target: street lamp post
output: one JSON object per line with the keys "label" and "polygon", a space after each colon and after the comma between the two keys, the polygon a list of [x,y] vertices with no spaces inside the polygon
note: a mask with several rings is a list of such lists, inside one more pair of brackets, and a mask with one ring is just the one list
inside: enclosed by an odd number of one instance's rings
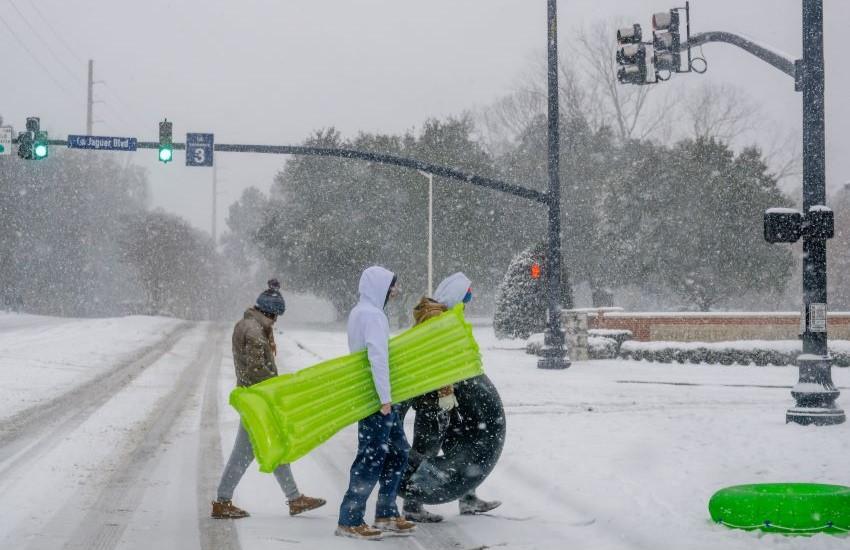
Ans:
{"label": "street lamp post", "polygon": [[428,297],[433,297],[433,174],[419,170],[417,171],[428,179],[428,239],[427,262]]}

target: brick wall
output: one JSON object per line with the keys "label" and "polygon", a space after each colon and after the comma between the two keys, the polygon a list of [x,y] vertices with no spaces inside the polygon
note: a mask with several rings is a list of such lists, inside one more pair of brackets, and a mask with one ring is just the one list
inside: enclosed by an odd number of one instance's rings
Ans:
{"label": "brick wall", "polygon": [[[648,313],[605,312],[588,314],[588,328],[615,329],[626,329],[632,331],[634,339],[641,341],[702,341],[757,340],[792,340],[798,338],[800,330],[800,313],[716,313]],[[830,339],[850,340],[850,313],[844,312],[828,313],[827,326]]]}

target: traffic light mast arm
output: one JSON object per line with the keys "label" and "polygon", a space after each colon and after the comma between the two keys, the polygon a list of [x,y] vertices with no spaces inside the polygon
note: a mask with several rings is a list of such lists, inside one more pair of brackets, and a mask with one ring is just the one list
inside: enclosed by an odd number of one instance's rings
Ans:
{"label": "traffic light mast arm", "polygon": [[[398,166],[422,171],[437,176],[463,181],[470,184],[506,193],[543,204],[549,204],[549,194],[543,192],[494,179],[464,172],[456,169],[406,157],[349,149],[328,148],[299,146],[232,144],[216,144],[213,149],[217,152],[230,152],[276,154],[337,157]],[[159,142],[138,142],[137,149],[155,149],[159,147]],[[174,142],[172,145],[174,150],[184,150],[186,144]]]}
{"label": "traffic light mast arm", "polygon": [[683,47],[694,47],[713,42],[724,42],[738,47],[766,62],[795,79],[797,78],[797,71],[795,61],[781,54],[742,36],[733,33],[722,31],[710,31],[692,35],[688,43],[683,45]]}

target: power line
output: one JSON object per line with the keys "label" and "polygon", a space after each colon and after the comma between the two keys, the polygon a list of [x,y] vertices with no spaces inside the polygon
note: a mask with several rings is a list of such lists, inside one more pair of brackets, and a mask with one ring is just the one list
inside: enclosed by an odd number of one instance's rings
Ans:
{"label": "power line", "polygon": [[5,19],[0,14],[0,20],[17,42],[40,67],[50,78],[56,85],[59,88],[67,95],[75,95],[66,88],[62,84],[26,45],[26,42],[21,39]]}
{"label": "power line", "polygon": [[83,83],[82,78],[63,61],[50,46],[48,41],[41,35],[34,25],[31,24],[27,18],[16,5],[13,0],[9,0],[9,5],[14,9],[36,37],[41,41],[41,43],[47,50],[71,76],[81,83]]}
{"label": "power line", "polygon": [[37,5],[37,2],[31,2],[27,4],[32,8],[33,8],[42,20],[52,32],[54,36],[58,39],[70,54],[78,60],[81,64],[85,64],[85,60],[80,57],[62,37],[60,33],[56,30],[43,14]]}
{"label": "power line", "polygon": [[[82,64],[86,63],[84,59],[78,55],[72,46],[64,39],[62,35],[50,22],[43,12],[38,8],[37,3],[28,3],[29,6],[34,9],[41,20],[47,27],[50,31],[53,37],[57,39],[68,52],[72,56]],[[123,109],[130,113],[134,112],[133,108],[129,106],[117,92],[106,81],[100,80],[96,82],[103,85],[109,92],[112,98],[117,101]],[[129,128],[132,128],[133,124],[108,102],[101,102]],[[26,19],[14,5],[14,0],[8,0],[18,12],[22,18]],[[78,80],[82,83],[82,80],[77,74],[73,73]]]}

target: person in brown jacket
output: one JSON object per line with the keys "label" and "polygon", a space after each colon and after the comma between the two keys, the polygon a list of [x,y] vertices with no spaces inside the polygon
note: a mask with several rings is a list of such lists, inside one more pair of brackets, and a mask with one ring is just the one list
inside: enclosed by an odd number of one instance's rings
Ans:
{"label": "person in brown jacket", "polygon": [[[406,476],[407,480],[425,459],[437,456],[450,423],[450,411],[458,405],[453,386],[448,386],[413,399],[406,404],[415,408],[414,434]],[[457,272],[444,279],[435,290],[434,298],[423,297],[413,310],[414,319],[416,325],[441,314],[460,303],[468,303],[472,299],[471,282],[462,272]],[[425,510],[421,502],[409,498],[404,501],[403,511],[405,518],[411,521],[423,523],[439,522],[443,520],[443,516]],[[487,512],[502,504],[498,501],[485,501],[478,498],[473,490],[459,498],[460,514],[474,514]]]}
{"label": "person in brown jacket", "polygon": [[[273,333],[273,326],[276,320],[285,310],[285,302],[278,289],[273,287],[271,286],[258,297],[256,305],[246,310],[243,317],[235,326],[232,337],[232,348],[238,386],[250,386],[278,375],[275,359],[276,348]],[[211,517],[218,519],[236,519],[249,516],[248,512],[233,505],[232,498],[235,489],[254,457],[248,434],[240,422],[235,443],[217,490],[217,500],[212,503]],[[283,464],[274,469],[274,475],[286,496],[290,515],[295,515],[320,507],[327,502],[323,499],[310,497],[300,494],[288,464]]]}

